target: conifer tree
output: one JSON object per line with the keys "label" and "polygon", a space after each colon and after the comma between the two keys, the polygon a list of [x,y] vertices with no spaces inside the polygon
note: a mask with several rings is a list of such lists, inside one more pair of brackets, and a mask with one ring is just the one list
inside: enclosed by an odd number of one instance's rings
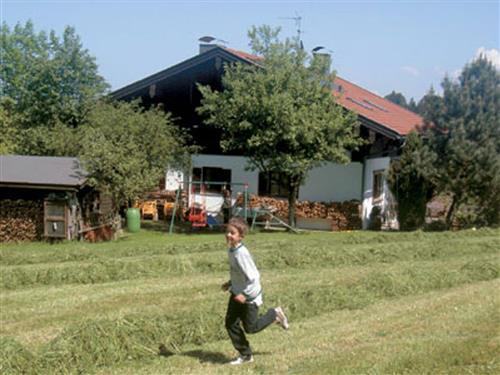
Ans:
{"label": "conifer tree", "polygon": [[384,98],[392,102],[405,108],[407,108],[407,102],[405,96],[401,93],[393,90],[390,94],[386,95]]}
{"label": "conifer tree", "polygon": [[450,194],[451,202],[446,218],[447,226],[451,225],[459,209],[465,205],[472,207],[472,223],[479,225],[498,225],[500,208],[500,125],[499,113],[500,103],[500,74],[491,63],[481,56],[471,63],[466,65],[457,81],[453,81],[447,77],[443,82],[443,97],[431,102],[427,96],[428,101],[424,114],[426,122],[426,143],[422,149],[422,157],[431,161],[420,165],[421,173],[435,183],[438,192]]}
{"label": "conifer tree", "polygon": [[422,146],[422,140],[419,134],[414,131],[407,135],[401,156],[396,160],[392,162],[389,171],[387,181],[390,189],[397,203],[397,207],[399,226],[401,230],[413,230],[422,228],[425,223],[426,208],[428,201],[432,198],[434,187],[430,181],[425,178],[419,170],[419,165],[426,164],[428,161],[418,160],[423,156],[428,156],[420,153]]}

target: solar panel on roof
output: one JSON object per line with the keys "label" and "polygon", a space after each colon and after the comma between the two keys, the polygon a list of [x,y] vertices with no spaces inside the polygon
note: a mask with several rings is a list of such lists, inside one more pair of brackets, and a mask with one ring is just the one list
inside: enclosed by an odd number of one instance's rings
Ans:
{"label": "solar panel on roof", "polygon": [[372,106],[385,112],[390,112],[387,109],[370,101],[366,99],[363,99],[363,102],[367,103],[367,104]]}
{"label": "solar panel on roof", "polygon": [[348,97],[345,99],[349,100],[354,103],[366,109],[371,110],[373,111],[373,107],[370,106],[355,99],[351,97]]}

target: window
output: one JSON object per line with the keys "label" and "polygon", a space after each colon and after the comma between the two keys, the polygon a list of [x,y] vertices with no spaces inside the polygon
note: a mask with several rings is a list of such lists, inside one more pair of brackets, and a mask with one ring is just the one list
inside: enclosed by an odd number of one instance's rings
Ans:
{"label": "window", "polygon": [[[192,175],[192,182],[199,182],[204,183],[207,191],[221,193],[225,183],[226,184],[230,185],[231,181],[231,169],[226,169],[215,167],[204,167],[200,168],[193,168]],[[195,191],[198,192],[199,190],[199,185],[195,185]],[[210,184],[211,181],[217,184]]]}
{"label": "window", "polygon": [[382,200],[383,189],[384,183],[384,170],[378,170],[373,172],[373,200],[374,202],[378,202]]}
{"label": "window", "polygon": [[276,197],[288,197],[289,191],[289,184],[288,179],[283,173],[277,172],[259,172],[259,195],[269,196]]}

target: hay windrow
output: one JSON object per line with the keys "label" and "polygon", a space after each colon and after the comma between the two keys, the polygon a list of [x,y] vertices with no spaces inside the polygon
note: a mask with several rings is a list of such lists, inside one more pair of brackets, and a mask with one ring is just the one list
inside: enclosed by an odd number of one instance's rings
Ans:
{"label": "hay windrow", "polygon": [[[86,262],[47,263],[30,265],[18,265],[3,267],[0,276],[0,288],[13,290],[19,288],[41,285],[80,284],[91,284],[169,275],[185,275],[223,271],[227,269],[224,245],[216,244],[201,244],[197,246],[190,246],[190,251],[183,253],[183,245],[177,250],[154,255],[136,252],[134,257],[128,255],[122,258],[112,258],[108,255],[89,257]],[[387,243],[340,244],[334,241],[323,241],[317,244],[301,241],[294,242],[292,246],[284,240],[266,242],[249,246],[258,264],[261,269],[310,269],[327,266],[334,267],[350,265],[362,265],[376,263],[392,263],[401,261],[444,260],[470,255],[487,255],[497,253],[498,241],[493,237],[479,237],[470,241],[468,247],[457,250],[453,245],[453,240],[443,247],[442,242],[431,240],[416,243],[408,241]],[[123,253],[131,254],[129,249]],[[459,238],[455,241],[463,241]]]}
{"label": "hay windrow", "polygon": [[7,375],[7,374],[36,373],[37,368],[35,363],[36,359],[35,355],[28,350],[21,344],[13,338],[0,336],[0,373]]}

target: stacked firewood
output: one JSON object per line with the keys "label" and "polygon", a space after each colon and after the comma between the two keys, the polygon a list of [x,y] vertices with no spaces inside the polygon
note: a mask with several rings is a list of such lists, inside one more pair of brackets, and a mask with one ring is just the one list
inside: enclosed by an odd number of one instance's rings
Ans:
{"label": "stacked firewood", "polygon": [[44,214],[42,201],[20,200],[0,200],[0,242],[17,242],[39,240],[43,237],[43,216]]}
{"label": "stacked firewood", "polygon": [[[322,202],[300,201],[296,201],[296,217],[305,218],[315,218],[328,219],[332,221],[332,230],[348,230],[361,229],[360,201],[354,200],[341,202]],[[250,195],[248,202],[249,207],[254,208],[265,208],[271,211],[274,215],[286,218],[288,217],[288,200],[261,196]],[[243,196],[240,195],[236,202],[239,206],[244,204]]]}
{"label": "stacked firewood", "polygon": [[323,218],[332,220],[332,230],[348,230],[361,229],[360,201],[352,200],[351,201],[337,202],[311,202],[307,201],[297,202],[296,215],[297,217],[310,218]]}
{"label": "stacked firewood", "polygon": [[[286,217],[288,214],[288,201],[285,199],[276,198],[263,196],[249,195],[248,206],[252,208],[264,208],[270,210],[274,215],[282,217]],[[242,195],[239,195],[237,199],[237,204],[244,205],[244,199]]]}

